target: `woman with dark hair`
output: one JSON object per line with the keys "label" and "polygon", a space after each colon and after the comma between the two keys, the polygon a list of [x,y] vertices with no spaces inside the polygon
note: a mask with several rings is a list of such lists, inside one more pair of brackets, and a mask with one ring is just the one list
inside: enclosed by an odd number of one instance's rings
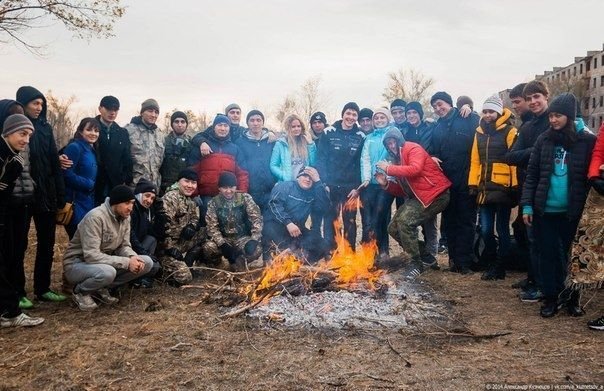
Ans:
{"label": "woman with dark hair", "polygon": [[73,203],[73,216],[71,220],[65,227],[70,239],[74,236],[78,224],[89,211],[94,208],[94,189],[97,173],[97,159],[95,149],[100,132],[100,126],[97,119],[88,117],[83,119],[79,124],[73,139],[64,150],[64,154],[68,156],[69,160],[73,161],[72,167],[64,171],[64,177],[66,188],[66,201]]}

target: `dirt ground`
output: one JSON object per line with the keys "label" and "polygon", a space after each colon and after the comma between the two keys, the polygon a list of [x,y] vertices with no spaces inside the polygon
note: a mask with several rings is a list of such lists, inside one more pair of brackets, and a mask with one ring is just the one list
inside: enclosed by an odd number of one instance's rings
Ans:
{"label": "dirt ground", "polygon": [[[552,319],[542,319],[538,314],[539,304],[521,303],[510,285],[522,277],[522,273],[511,273],[504,281],[482,282],[479,274],[464,276],[443,271],[429,271],[420,278],[440,298],[450,304],[453,328],[435,324],[407,330],[360,329],[338,330],[286,330],[278,324],[262,328],[258,321],[242,316],[225,320],[217,318],[222,312],[219,302],[199,304],[200,290],[157,286],[150,290],[127,289],[117,307],[101,307],[93,313],[83,313],[70,304],[37,303],[31,313],[47,318],[44,325],[30,329],[0,329],[0,390],[366,390],[383,389],[438,390],[444,389],[463,390],[504,389],[503,383],[576,386],[586,383],[604,385],[604,333],[588,330],[585,322],[604,313],[604,294],[587,293],[582,302],[589,300],[586,317],[572,318],[562,312]],[[59,234],[52,285],[58,289],[61,284],[61,256],[66,238],[62,230]],[[36,250],[33,236],[27,259],[30,280],[32,253]],[[441,266],[446,266],[446,257],[441,257]],[[156,311],[146,311],[151,305]]]}

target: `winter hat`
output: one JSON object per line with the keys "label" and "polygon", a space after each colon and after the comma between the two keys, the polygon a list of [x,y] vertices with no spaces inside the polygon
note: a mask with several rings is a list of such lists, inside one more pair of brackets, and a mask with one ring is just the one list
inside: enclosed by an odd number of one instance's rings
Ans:
{"label": "winter hat", "polygon": [[227,114],[233,109],[237,109],[241,110],[240,106],[239,105],[235,103],[232,103],[227,106],[226,106],[225,110],[225,114]]}
{"label": "winter hat", "polygon": [[150,192],[156,194],[157,194],[157,190],[156,185],[152,182],[144,178],[141,178],[137,184],[134,191],[135,194],[138,194]]}
{"label": "winter hat", "polygon": [[231,125],[231,121],[230,120],[226,115],[218,114],[217,114],[214,120],[212,125],[213,127],[217,125],[218,124],[224,123],[230,126]]}
{"label": "winter hat", "polygon": [[377,113],[385,115],[388,119],[389,124],[391,122],[393,121],[392,116],[390,112],[387,108],[383,107],[378,107],[380,108],[376,108],[373,113],[372,119],[374,118]]}
{"label": "winter hat", "polygon": [[190,168],[187,168],[183,169],[179,172],[177,180],[183,179],[183,178],[194,181],[198,181],[198,176],[196,172],[192,169]]}
{"label": "winter hat", "polygon": [[467,104],[473,111],[474,109],[474,105],[473,101],[470,97],[463,95],[461,96],[459,96],[456,101],[456,108],[461,109],[462,106]]}
{"label": "winter hat", "polygon": [[262,119],[264,123],[265,119],[264,115],[261,111],[254,109],[249,112],[246,117],[246,124],[250,119],[251,117],[255,115],[259,115]]}
{"label": "winter hat", "polygon": [[360,109],[357,103],[353,102],[347,102],[349,103],[345,104],[342,110],[341,114],[343,117],[344,112],[347,110],[353,110],[357,112],[357,114],[359,113]]}
{"label": "winter hat", "polygon": [[360,110],[358,118],[361,119],[363,118],[367,118],[372,119],[374,112],[370,109],[368,108],[364,108]]}
{"label": "winter hat", "polygon": [[420,120],[422,120],[424,115],[423,107],[422,107],[421,103],[416,101],[413,101],[408,103],[405,109],[405,113],[410,110],[414,110],[415,111],[419,114]]}
{"label": "winter hat", "polygon": [[154,99],[151,98],[146,100],[141,104],[141,113],[149,109],[154,109],[158,111],[159,113],[159,107],[158,102]]}
{"label": "winter hat", "polygon": [[562,93],[554,98],[549,105],[549,113],[553,112],[565,115],[571,120],[574,121],[576,118],[576,106],[577,108],[576,97],[571,93]]}
{"label": "winter hat", "polygon": [[315,112],[310,118],[310,123],[312,124],[313,121],[320,121],[326,125],[327,125],[327,122],[325,114],[322,112]]}
{"label": "winter hat", "polygon": [[180,111],[176,111],[171,115],[170,124],[171,124],[178,118],[184,119],[188,126],[188,120],[187,116],[184,112]]}
{"label": "winter hat", "polygon": [[503,103],[501,99],[497,94],[493,94],[493,95],[486,99],[486,101],[484,102],[482,110],[492,110],[496,112],[500,115],[502,115],[503,111]]}
{"label": "winter hat", "polygon": [[443,91],[439,91],[432,96],[430,100],[430,104],[433,105],[436,100],[441,100],[447,103],[451,106],[453,106],[452,97],[448,93]]}
{"label": "winter hat", "polygon": [[125,185],[118,185],[112,189],[109,195],[109,201],[110,205],[114,205],[130,201],[135,199],[135,196],[131,188]]}
{"label": "winter hat", "polygon": [[120,103],[118,99],[116,97],[112,96],[106,96],[101,99],[99,106],[105,108],[109,110],[119,110],[120,108]]}
{"label": "winter hat", "polygon": [[390,108],[391,112],[394,109],[400,109],[404,110],[407,105],[407,102],[402,99],[398,98],[391,103]]}
{"label": "winter hat", "polygon": [[32,122],[24,115],[22,114],[12,114],[6,119],[3,125],[2,136],[7,136],[18,131],[22,129],[30,129],[33,133],[34,129]]}
{"label": "winter hat", "polygon": [[237,180],[236,175],[229,171],[224,171],[220,174],[218,184],[218,188],[225,187],[236,187],[237,185]]}

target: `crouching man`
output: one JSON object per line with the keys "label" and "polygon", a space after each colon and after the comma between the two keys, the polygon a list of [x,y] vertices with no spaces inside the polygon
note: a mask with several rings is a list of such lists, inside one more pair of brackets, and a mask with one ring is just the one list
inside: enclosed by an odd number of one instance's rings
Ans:
{"label": "crouching man", "polygon": [[249,194],[245,193],[237,193],[237,179],[234,173],[225,171],[220,174],[218,185],[219,194],[210,200],[206,216],[207,232],[210,239],[206,246],[215,246],[235,270],[240,271],[246,269],[246,262],[250,262],[258,258],[261,253],[260,241],[263,223],[260,210]]}
{"label": "crouching man", "polygon": [[424,271],[424,260],[428,266],[433,262],[429,255],[428,250],[421,254],[418,237],[418,227],[428,221],[446,208],[449,202],[449,190],[451,183],[426,151],[418,144],[406,141],[400,132],[396,130],[391,130],[384,135],[383,142],[390,156],[390,162],[381,161],[376,164],[379,171],[375,174],[377,182],[384,187],[386,191],[396,196],[405,196],[405,202],[396,212],[388,228],[388,232],[411,258],[410,267],[405,278],[412,281]]}
{"label": "crouching man", "polygon": [[115,304],[120,300],[110,295],[108,289],[120,286],[144,275],[150,271],[153,265],[152,259],[145,255],[140,256],[132,249],[130,241],[130,215],[133,209],[135,198],[133,191],[127,186],[119,185],[112,189],[109,196],[103,204],[90,211],[79,224],[76,233],[65,251],[63,263],[65,279],[73,286],[73,299],[79,308],[84,311],[90,311],[98,307],[94,299],[106,304]]}
{"label": "crouching man", "polygon": [[321,237],[320,233],[309,230],[305,224],[312,210],[318,214],[324,214],[330,203],[325,185],[321,181],[319,174],[316,169],[309,167],[302,167],[294,181],[278,182],[272,190],[269,202],[269,207],[264,214],[264,225],[262,234],[263,250],[263,260],[268,261],[271,249],[275,249],[280,252],[289,248],[299,256],[312,263],[316,262],[328,254],[330,247],[326,240]]}

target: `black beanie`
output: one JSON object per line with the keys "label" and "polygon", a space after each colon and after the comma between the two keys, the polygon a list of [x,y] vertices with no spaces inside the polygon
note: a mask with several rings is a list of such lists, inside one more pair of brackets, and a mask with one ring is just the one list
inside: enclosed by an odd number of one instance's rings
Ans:
{"label": "black beanie", "polygon": [[135,187],[134,194],[138,194],[150,192],[156,194],[157,194],[157,190],[156,185],[152,182],[144,178],[141,178]]}
{"label": "black beanie", "polygon": [[264,114],[260,111],[256,109],[254,109],[249,112],[246,117],[246,123],[248,122],[251,117],[255,115],[259,115],[262,119],[264,123],[265,119]]}
{"label": "black beanie", "polygon": [[407,103],[405,100],[398,98],[392,102],[390,106],[390,110],[394,109],[395,108],[399,108],[404,110],[407,105]]}
{"label": "black beanie", "polygon": [[405,109],[405,113],[410,110],[415,110],[419,115],[421,120],[423,119],[424,113],[421,103],[416,101],[413,101],[408,103]]}
{"label": "black beanie", "polygon": [[433,105],[436,100],[442,100],[447,103],[451,106],[453,106],[452,96],[448,94],[449,93],[443,91],[439,91],[432,96],[430,100],[430,104]]}
{"label": "black beanie", "polygon": [[114,205],[130,201],[135,199],[135,196],[131,188],[125,185],[118,185],[111,190],[109,196],[109,201],[110,205]]}
{"label": "black beanie", "polygon": [[324,113],[319,111],[320,112],[315,112],[310,118],[310,123],[312,124],[313,121],[320,121],[324,124],[327,125],[327,122],[326,117]]}
{"label": "black beanie", "polygon": [[178,175],[178,180],[182,179],[183,178],[194,181],[198,181],[199,180],[198,175],[193,169],[189,168],[185,168],[180,171]]}
{"label": "black beanie", "polygon": [[188,120],[187,116],[184,112],[180,111],[176,111],[171,115],[170,124],[171,124],[178,118],[184,119],[188,126]]}
{"label": "black beanie", "polygon": [[357,112],[357,115],[360,111],[360,109],[357,103],[353,102],[348,102],[348,103],[344,105],[343,110],[342,108],[341,116],[343,116],[344,112],[349,109]]}
{"label": "black beanie", "polygon": [[576,119],[576,114],[577,106],[576,97],[571,93],[562,93],[554,98],[549,105],[549,112],[552,113],[553,112],[565,115],[566,116],[573,121]]}
{"label": "black beanie", "polygon": [[236,187],[237,185],[237,180],[236,175],[229,171],[223,171],[220,175],[218,183],[218,188],[225,187]]}
{"label": "black beanie", "polygon": [[364,108],[360,110],[358,118],[361,119],[363,118],[367,118],[372,119],[374,114],[372,110],[368,108]]}

